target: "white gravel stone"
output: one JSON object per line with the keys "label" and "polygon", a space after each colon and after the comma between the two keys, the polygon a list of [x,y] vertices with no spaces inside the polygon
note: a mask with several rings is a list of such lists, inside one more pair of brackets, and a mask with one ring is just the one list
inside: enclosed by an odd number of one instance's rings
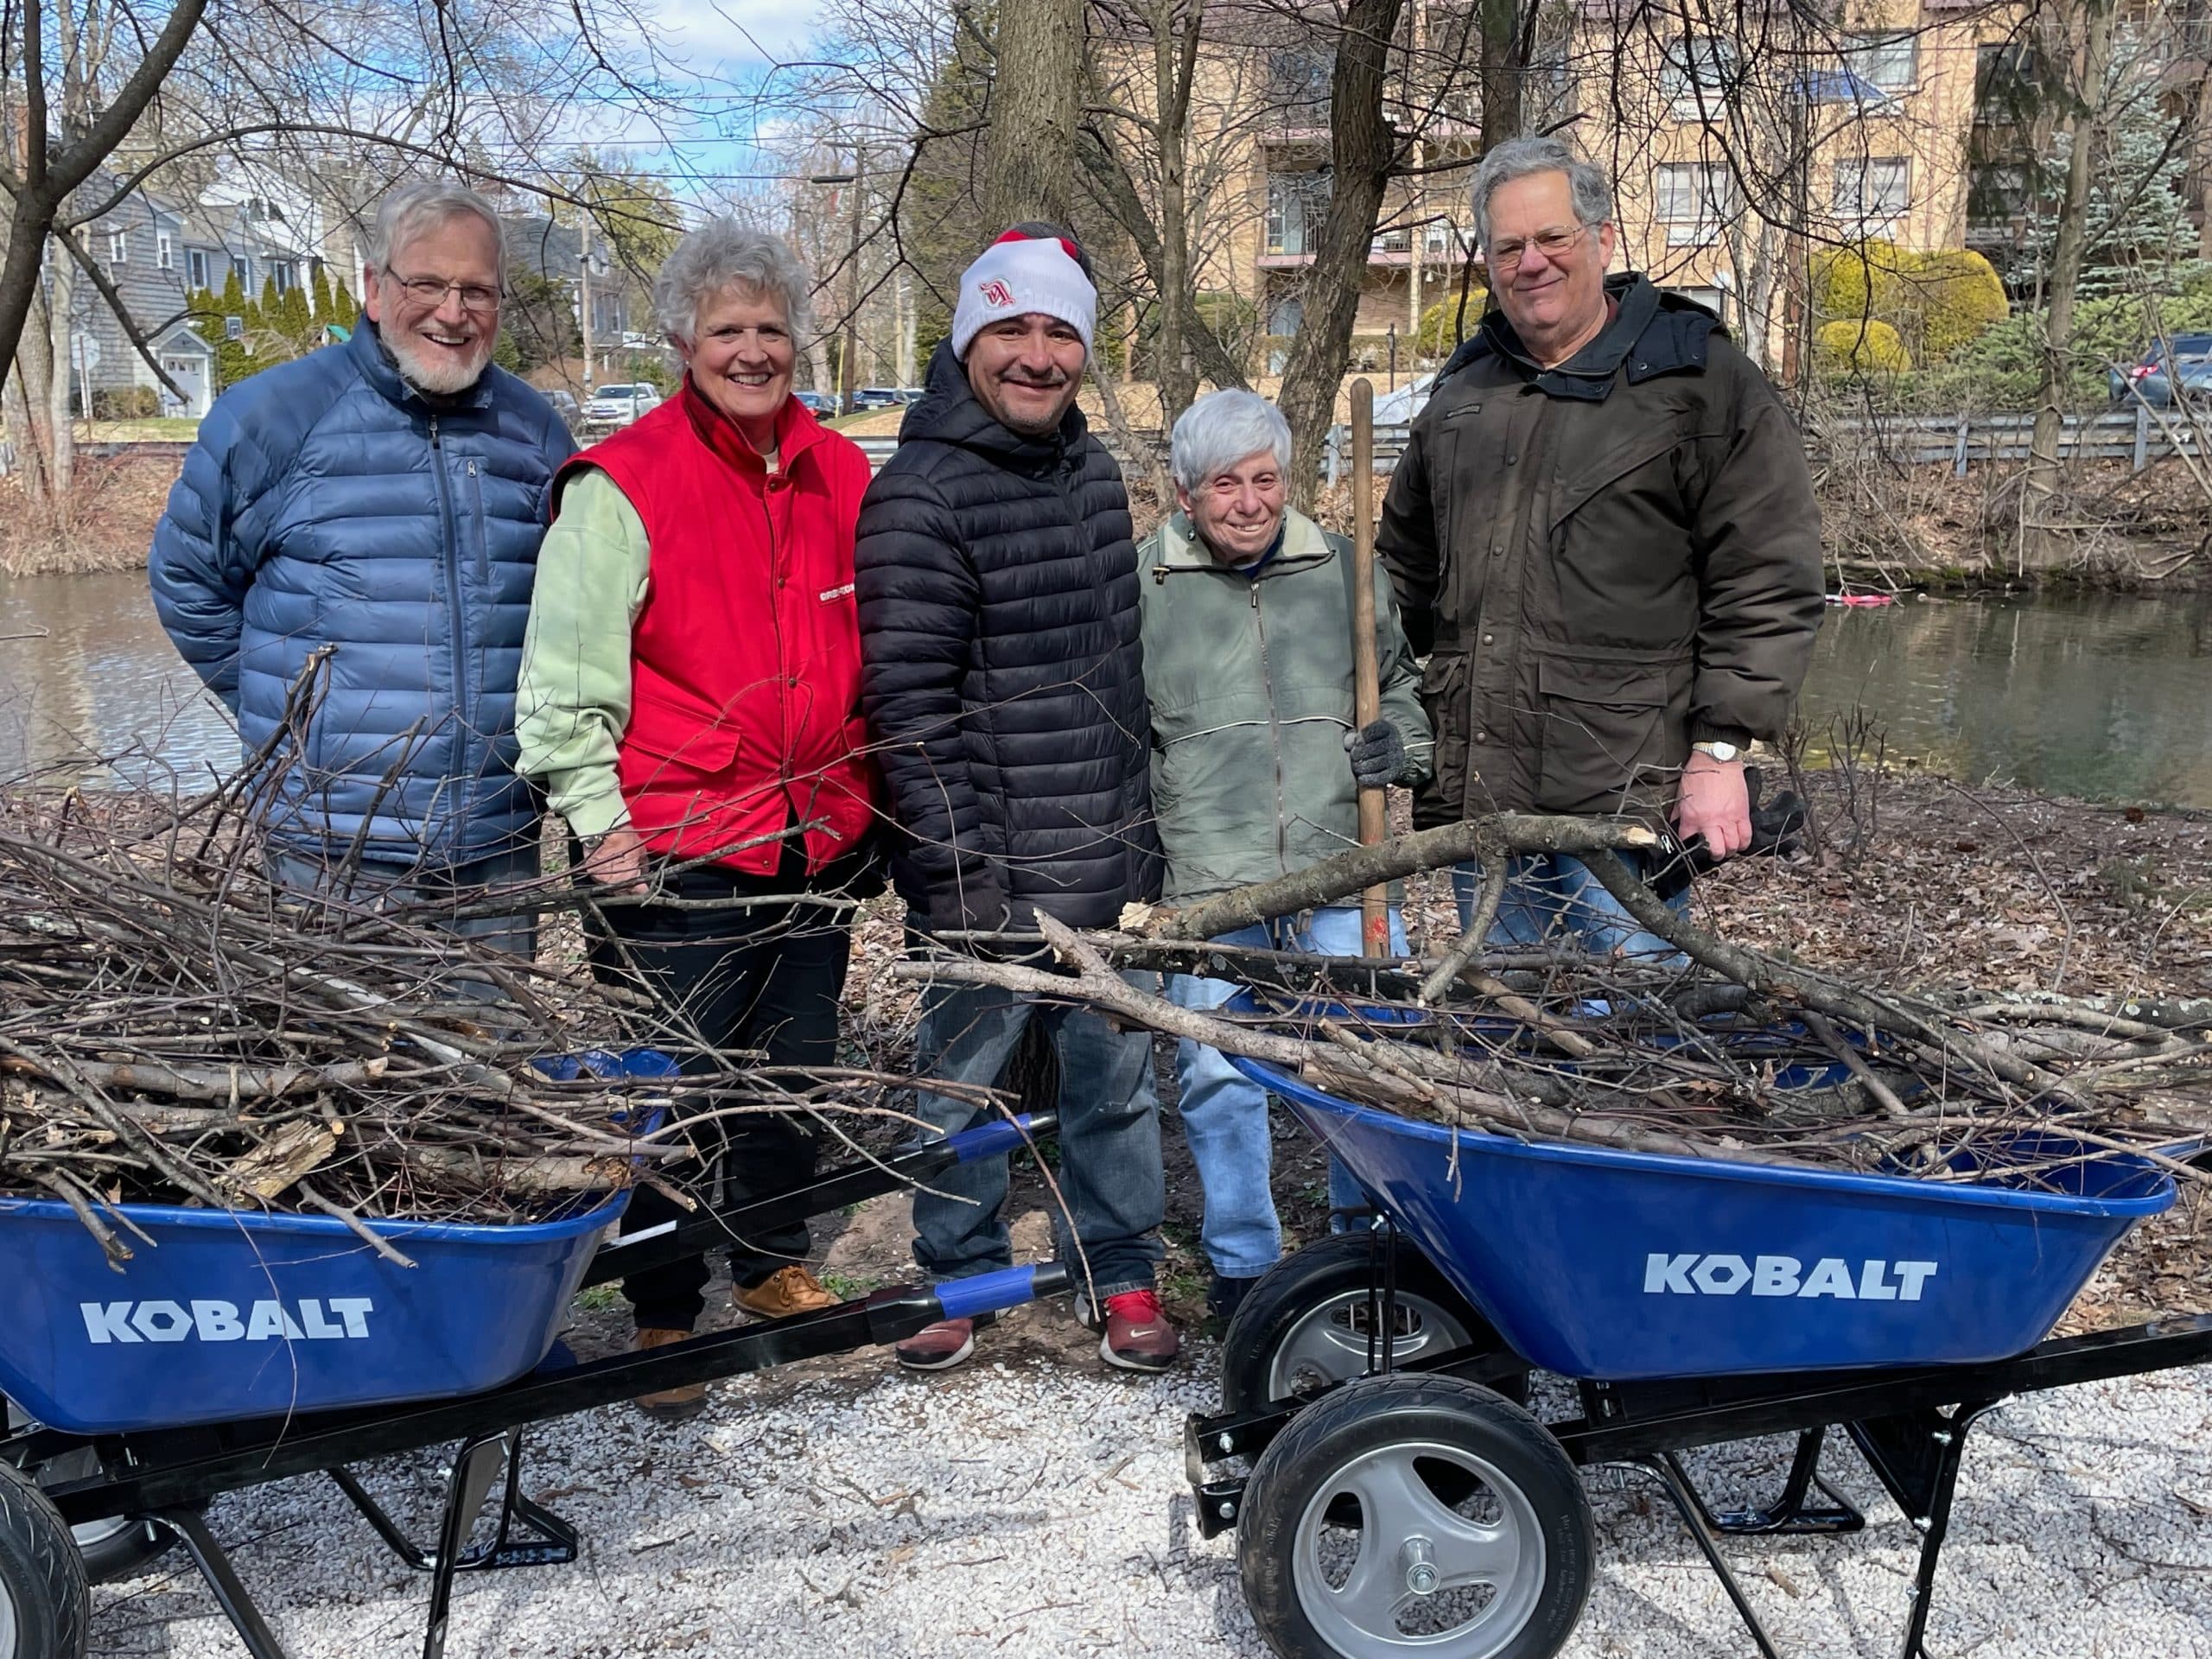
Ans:
{"label": "white gravel stone", "polygon": [[[1212,1406],[1213,1353],[1201,1346],[1181,1373],[1138,1380],[1016,1361],[921,1380],[899,1374],[771,1374],[719,1386],[707,1415],[670,1429],[617,1407],[536,1430],[526,1453],[525,1488],[581,1528],[587,1554],[577,1564],[462,1578],[448,1646],[454,1659],[588,1659],[664,1653],[768,1659],[1006,1655],[1263,1656],[1234,1570],[1234,1538],[1198,1539],[1181,1459],[1183,1414]],[[2212,1373],[2198,1370],[2056,1391],[2007,1403],[1974,1431],[1929,1637],[1932,1652],[1983,1659],[2212,1656]],[[428,1582],[390,1557],[327,1481],[289,1480],[219,1501],[211,1520],[296,1659],[367,1659],[418,1652]],[[1895,1652],[1918,1541],[1853,1452],[1839,1447],[1827,1472],[1871,1517],[1857,1537],[1731,1541],[1726,1552],[1784,1649],[1818,1659]],[[1662,1497],[1643,1475],[1598,1470],[1586,1477],[1599,1522],[1598,1580],[1568,1654],[1580,1659],[1751,1655],[1750,1641]],[[163,1574],[95,1592],[96,1652],[232,1659],[240,1648],[194,1575],[167,1560]],[[1789,1443],[1774,1440],[1696,1453],[1689,1463],[1718,1503],[1765,1497],[1780,1481]],[[432,1530],[438,1459],[426,1455],[377,1465],[371,1487],[424,1535]]]}

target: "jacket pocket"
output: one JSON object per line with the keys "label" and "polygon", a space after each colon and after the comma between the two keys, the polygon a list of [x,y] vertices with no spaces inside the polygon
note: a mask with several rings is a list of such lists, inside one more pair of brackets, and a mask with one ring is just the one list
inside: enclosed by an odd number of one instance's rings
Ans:
{"label": "jacket pocket", "polygon": [[731,715],[716,715],[707,710],[640,688],[635,692],[631,720],[621,739],[618,767],[619,780],[626,794],[640,788],[679,786],[728,772],[734,766],[741,749],[741,734]]}
{"label": "jacket pocket", "polygon": [[1468,658],[1462,653],[1432,654],[1422,671],[1417,692],[1434,737],[1432,779],[1416,791],[1416,807],[1426,805],[1431,795],[1447,817],[1456,817],[1463,809],[1468,792],[1470,714],[1468,701]]}
{"label": "jacket pocket", "polygon": [[1537,685],[1543,733],[1536,804],[1539,810],[1567,813],[1612,813],[1630,804],[1630,792],[1680,764],[1681,757],[1672,752],[1685,733],[1690,666],[1688,662],[1541,658],[1537,660]]}
{"label": "jacket pocket", "polygon": [[469,505],[475,548],[477,574],[480,584],[488,584],[491,575],[488,520],[485,508],[480,461],[472,457],[466,463]]}

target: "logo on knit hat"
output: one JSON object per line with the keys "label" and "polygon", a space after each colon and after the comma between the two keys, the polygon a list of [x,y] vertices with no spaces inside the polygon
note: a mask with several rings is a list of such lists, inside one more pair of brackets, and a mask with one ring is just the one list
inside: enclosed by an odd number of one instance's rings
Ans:
{"label": "logo on knit hat", "polygon": [[978,284],[978,291],[986,304],[995,309],[1010,309],[1016,303],[1012,290],[1003,280],[990,279]]}

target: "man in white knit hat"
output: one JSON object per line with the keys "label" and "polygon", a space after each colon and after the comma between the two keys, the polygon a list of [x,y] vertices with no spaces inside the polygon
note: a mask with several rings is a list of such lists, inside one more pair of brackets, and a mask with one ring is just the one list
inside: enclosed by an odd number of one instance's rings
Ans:
{"label": "man in white knit hat", "polygon": [[[1075,402],[1091,347],[1097,298],[1083,252],[1059,226],[1027,223],[990,245],[962,276],[951,334],[931,359],[926,394],[904,416],[899,450],[869,488],[861,514],[855,556],[866,713],[900,831],[892,869],[914,931],[977,953],[1020,948],[974,935],[1033,934],[1040,913],[1079,928],[1113,926],[1126,902],[1157,899],[1160,880],[1150,798],[1147,712],[1138,637],[1140,594],[1128,504],[1118,466],[1089,430]],[[1163,1370],[1179,1350],[1154,1289],[1165,1192],[1148,1036],[1116,1031],[1096,1014],[982,988],[938,983],[926,990],[917,1057],[923,1075],[965,1085],[995,1085],[1030,1022],[1044,1024],[1059,1059],[1060,1181],[1090,1280],[1080,1306],[1111,1366]],[[915,1197],[916,1259],[940,1283],[1009,1267],[1004,1158],[964,1164]],[[968,1358],[983,1318],[946,1319],[898,1347],[897,1358],[912,1370],[943,1370]],[[978,1116],[973,1098],[923,1093],[918,1113],[948,1134]]]}

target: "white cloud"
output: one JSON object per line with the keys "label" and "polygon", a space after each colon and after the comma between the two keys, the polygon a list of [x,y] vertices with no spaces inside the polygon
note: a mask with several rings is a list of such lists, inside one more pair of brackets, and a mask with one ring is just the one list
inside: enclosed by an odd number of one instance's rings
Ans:
{"label": "white cloud", "polygon": [[801,46],[815,24],[813,0],[669,0],[657,10],[657,18],[672,50],[698,73],[739,71]]}

